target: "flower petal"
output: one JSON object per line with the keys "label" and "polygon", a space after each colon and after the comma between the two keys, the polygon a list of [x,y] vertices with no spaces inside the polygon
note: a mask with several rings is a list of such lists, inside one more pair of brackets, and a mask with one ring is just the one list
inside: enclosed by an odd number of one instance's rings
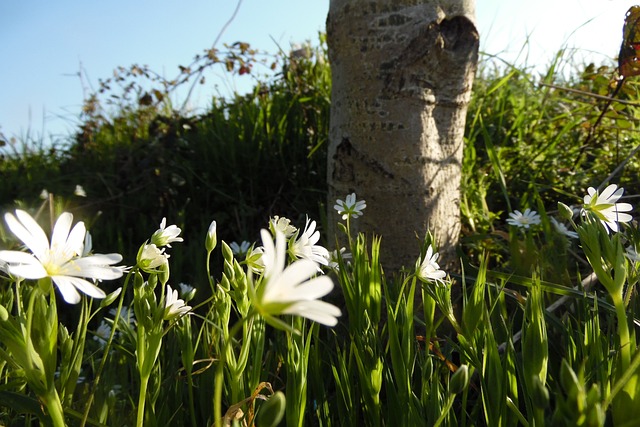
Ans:
{"label": "flower petal", "polygon": [[64,247],[64,254],[71,254],[71,256],[78,255],[82,255],[84,248],[85,237],[87,234],[85,226],[83,222],[78,222],[73,228],[69,234]]}
{"label": "flower petal", "polygon": [[618,188],[616,184],[611,184],[605,188],[599,196],[599,199],[602,199],[603,203],[615,203],[620,197],[625,190],[622,188]]}
{"label": "flower petal", "polygon": [[320,298],[330,293],[334,286],[333,282],[328,276],[321,276],[305,282],[291,289],[287,296],[291,300],[309,301]]}
{"label": "flower petal", "polygon": [[0,259],[8,264],[8,268],[10,273],[16,276],[28,279],[39,279],[47,276],[47,272],[38,259],[32,255],[28,253],[16,251],[0,251]]}
{"label": "flower petal", "polygon": [[69,277],[65,276],[57,276],[51,278],[57,287],[65,301],[70,304],[77,304],[80,300],[80,296],[72,282]]}
{"label": "flower petal", "polygon": [[334,326],[338,323],[336,317],[342,314],[340,310],[331,304],[321,301],[315,300],[313,301],[306,301],[293,304],[284,311],[285,314],[295,314],[328,326]]}
{"label": "flower petal", "polygon": [[[51,238],[51,249],[58,251],[63,250],[66,252],[67,241],[73,220],[73,215],[67,212],[63,212],[59,217],[55,223]],[[82,237],[84,238],[84,233]]]}
{"label": "flower petal", "polygon": [[36,257],[40,258],[45,254],[49,247],[49,241],[45,233],[40,226],[27,212],[20,210],[16,210],[17,219],[10,213],[5,214],[5,220],[10,229],[31,251]]}
{"label": "flower petal", "polygon": [[[78,277],[64,276],[52,276],[52,279],[56,285],[60,288],[61,282],[67,291],[67,286],[69,285],[79,290],[85,294],[94,298],[103,298],[107,295],[102,290],[93,284],[86,280]],[[63,297],[65,296],[62,289],[61,288],[61,293],[63,293]],[[69,301],[65,297],[65,301],[69,302]]]}
{"label": "flower petal", "polygon": [[267,286],[265,289],[263,297],[268,301],[291,301],[290,294],[296,286],[313,276],[316,272],[317,264],[309,260],[303,259],[295,262],[288,266],[280,275],[268,278]]}

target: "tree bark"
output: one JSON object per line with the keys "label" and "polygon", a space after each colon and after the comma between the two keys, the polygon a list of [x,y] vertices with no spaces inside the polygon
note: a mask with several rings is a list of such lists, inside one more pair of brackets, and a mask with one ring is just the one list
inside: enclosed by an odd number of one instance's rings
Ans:
{"label": "tree bark", "polygon": [[479,36],[475,26],[475,0],[331,0],[327,23],[327,38],[332,74],[332,105],[328,150],[329,224],[335,224],[338,218],[332,209],[335,200],[353,192],[368,203],[364,215],[351,223],[360,231],[382,235],[382,266],[394,271],[403,266],[412,268],[419,255],[420,245],[428,229],[433,233],[439,245],[443,266],[454,260],[460,231],[459,197],[465,119],[478,57]]}

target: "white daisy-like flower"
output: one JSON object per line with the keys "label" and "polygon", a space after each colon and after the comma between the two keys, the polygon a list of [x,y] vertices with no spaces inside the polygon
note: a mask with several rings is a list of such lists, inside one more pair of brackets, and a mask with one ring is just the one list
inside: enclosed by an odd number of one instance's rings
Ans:
{"label": "white daisy-like flower", "polygon": [[182,298],[186,301],[192,300],[195,295],[196,291],[194,287],[188,284],[184,283],[179,283],[178,285],[180,289],[179,293]]}
{"label": "white daisy-like flower", "polygon": [[158,247],[162,247],[164,246],[171,247],[170,243],[177,242],[183,242],[183,238],[178,237],[181,231],[181,229],[175,225],[171,225],[168,227],[166,227],[166,218],[163,218],[160,225],[160,228],[154,232],[151,238],[151,243],[156,245]]}
{"label": "white daisy-like flower", "polygon": [[[123,322],[130,327],[134,327],[136,324],[135,314],[133,309],[127,306],[123,305],[120,312],[119,321]],[[117,313],[117,308],[111,308],[108,313],[115,318],[115,316]]]}
{"label": "white daisy-like flower", "polygon": [[95,332],[93,338],[96,341],[102,346],[104,346],[108,340],[111,334],[112,329],[110,324],[102,320],[99,326]]}
{"label": "white daisy-like flower", "polygon": [[264,252],[264,248],[262,246],[254,248],[249,252],[248,252],[245,258],[245,261],[252,272],[257,273],[262,273],[264,270],[264,266],[262,256]]}
{"label": "white daisy-like flower", "polygon": [[312,277],[317,273],[317,264],[311,260],[305,259],[297,260],[285,268],[287,255],[286,238],[280,231],[276,231],[275,245],[270,233],[266,230],[261,230],[263,249],[262,259],[264,267],[262,279],[256,286],[250,285],[249,294],[254,305],[267,322],[277,327],[283,327],[283,323],[273,317],[278,315],[287,314],[301,316],[328,326],[335,326],[337,322],[337,317],[341,315],[341,311],[333,305],[318,299],[329,293],[333,288],[333,281],[327,276]]}
{"label": "white daisy-like flower", "polygon": [[291,225],[291,221],[287,218],[283,217],[275,216],[269,220],[269,227],[273,234],[275,235],[277,231],[281,232],[287,239],[293,235],[297,230],[296,226]]}
{"label": "white daisy-like flower", "polygon": [[16,210],[16,215],[6,214],[5,219],[9,228],[26,246],[33,254],[16,251],[0,250],[0,260],[6,262],[8,271],[13,275],[33,280],[50,277],[59,290],[67,303],[76,304],[81,300],[78,291],[95,298],[104,298],[106,293],[86,279],[99,280],[113,280],[121,277],[125,269],[111,266],[122,260],[122,255],[114,253],[83,256],[86,230],[83,222],[79,222],[71,229],[73,215],[69,213],[62,213],[55,224],[50,242],[42,228],[26,211]]}
{"label": "white daisy-like flower", "polygon": [[84,189],[81,185],[76,185],[74,191],[74,195],[78,196],[79,197],[87,197],[86,191]]}
{"label": "white daisy-like flower", "polygon": [[9,274],[9,266],[5,261],[1,260],[0,261],[0,272],[2,272],[8,275]]}
{"label": "white daisy-like flower", "polygon": [[632,211],[632,206],[628,203],[617,203],[625,190],[622,188],[618,188],[616,184],[611,184],[600,193],[593,187],[588,187],[588,194],[584,196],[584,201],[583,210],[594,214],[603,224],[607,230],[610,229],[616,233],[619,229],[618,223],[624,223],[632,221],[632,216],[624,212]]}
{"label": "white daisy-like flower", "polygon": [[178,291],[171,288],[169,284],[166,287],[166,298],[164,314],[163,318],[166,320],[171,320],[182,316],[191,310],[191,307],[187,305],[183,300],[179,298]]}
{"label": "white daisy-like flower", "polygon": [[180,289],[180,294],[183,295],[188,294],[194,290],[194,287],[188,284],[180,282],[178,285]]}
{"label": "white daisy-like flower", "polygon": [[238,243],[234,241],[229,246],[235,256],[241,256],[246,255],[251,245],[251,243],[247,241],[242,241],[239,245]]}
{"label": "white daisy-like flower", "polygon": [[337,214],[342,215],[342,219],[345,220],[350,217],[352,218],[356,218],[363,215],[363,211],[366,207],[366,202],[363,200],[356,201],[356,193],[352,193],[347,195],[345,201],[338,199],[335,204],[334,209],[339,213]]}
{"label": "white daisy-like flower", "polygon": [[143,270],[147,271],[156,269],[164,264],[168,263],[169,254],[164,253],[164,248],[160,249],[154,244],[145,244],[139,252],[137,259],[137,263]]}
{"label": "white daisy-like flower", "polygon": [[416,264],[416,274],[419,279],[425,282],[434,282],[438,284],[444,284],[444,279],[447,273],[441,270],[437,260],[439,257],[439,253],[434,253],[432,246],[429,246],[423,260],[422,261],[418,260]]}
{"label": "white daisy-like flower", "polygon": [[578,233],[574,231],[569,230],[566,225],[556,220],[554,217],[550,218],[551,222],[558,233],[562,234],[570,238],[578,238]]}
{"label": "white daisy-like flower", "polygon": [[305,227],[301,234],[299,229],[289,242],[289,250],[294,258],[304,259],[308,259],[322,265],[327,265],[328,263],[329,253],[327,249],[317,244],[320,238],[320,233],[316,229],[316,222],[307,218]]}
{"label": "white daisy-like flower", "polygon": [[640,254],[638,254],[634,247],[631,245],[626,248],[625,254],[629,260],[636,262],[640,262]]}
{"label": "white daisy-like flower", "polygon": [[506,222],[511,225],[527,229],[532,225],[536,225],[540,224],[541,220],[539,216],[536,211],[527,208],[523,213],[516,209],[513,213],[509,213],[509,217]]}
{"label": "white daisy-like flower", "polygon": [[[327,266],[333,270],[338,272],[339,268],[338,255],[338,250],[334,250],[329,252],[327,260],[328,260]],[[343,260],[348,260],[352,258],[352,254],[347,252],[346,253],[346,248],[342,247],[339,252],[340,256]]]}

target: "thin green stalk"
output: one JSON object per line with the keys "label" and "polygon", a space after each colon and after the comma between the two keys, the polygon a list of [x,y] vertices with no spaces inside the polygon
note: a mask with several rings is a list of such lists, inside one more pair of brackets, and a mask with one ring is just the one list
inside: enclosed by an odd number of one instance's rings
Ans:
{"label": "thin green stalk", "polygon": [[192,427],[197,427],[197,424],[195,414],[195,406],[193,390],[194,386],[193,383],[192,370],[189,368],[187,371],[188,396],[189,402],[189,407],[190,419]]}
{"label": "thin green stalk", "polygon": [[48,414],[51,420],[54,427],[66,427],[64,419],[64,411],[58,394],[55,388],[53,384],[49,386],[49,389],[45,396],[40,396],[44,402],[47,409]]}
{"label": "thin green stalk", "polygon": [[105,347],[102,359],[99,367],[96,373],[92,389],[87,401],[80,426],[80,427],[84,427],[87,422],[89,414],[98,385],[109,355],[109,351],[116,332],[124,299],[131,275],[135,275],[135,269],[131,269],[133,270],[126,276],[120,296],[120,300],[115,314],[114,321],[109,338]]}
{"label": "thin green stalk", "polygon": [[[150,369],[144,369],[147,362],[143,360],[141,364],[139,359],[140,383],[140,387],[138,401],[136,427],[143,427],[144,417],[144,410],[146,402],[146,394],[148,383],[150,376]],[[139,333],[137,339],[137,354],[138,358],[145,356],[146,337],[143,329],[143,333]],[[138,333],[144,326],[139,325]]]}
{"label": "thin green stalk", "polygon": [[612,295],[617,317],[619,340],[620,338],[620,353],[623,372],[630,366],[631,360],[631,343],[628,322],[624,303],[620,295],[613,296]]}
{"label": "thin green stalk", "polygon": [[226,353],[230,348],[230,344],[233,340],[233,338],[243,326],[243,323],[254,316],[254,312],[249,312],[248,316],[241,319],[233,325],[230,331],[221,353],[215,375],[214,396],[214,422],[216,427],[223,427],[222,418],[222,393],[224,377],[224,373],[223,369],[226,362]]}
{"label": "thin green stalk", "polygon": [[137,418],[136,427],[144,427],[144,414],[146,399],[146,395],[148,383],[150,375],[144,375],[146,376],[141,376],[140,389],[138,403]]}
{"label": "thin green stalk", "polygon": [[624,372],[622,376],[618,378],[610,393],[606,397],[603,403],[603,405],[605,408],[609,406],[617,394],[628,384],[632,377],[640,367],[640,352],[636,352],[632,361],[628,369]]}

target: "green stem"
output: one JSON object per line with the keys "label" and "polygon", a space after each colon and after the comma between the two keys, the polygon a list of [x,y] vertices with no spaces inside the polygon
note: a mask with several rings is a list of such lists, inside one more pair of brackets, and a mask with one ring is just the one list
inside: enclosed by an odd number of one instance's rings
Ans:
{"label": "green stem", "polygon": [[214,391],[214,421],[216,427],[222,427],[222,395],[224,376],[224,366],[226,363],[226,355],[233,338],[248,319],[253,318],[254,314],[251,310],[247,316],[234,324],[224,344],[216,369]]}
{"label": "green stem", "polygon": [[144,427],[144,414],[146,399],[146,395],[149,378],[149,376],[141,376],[140,390],[139,394],[138,405],[137,418],[137,422],[136,427]]}
{"label": "green stem", "polygon": [[615,295],[613,298],[613,302],[615,307],[618,325],[618,332],[620,340],[620,347],[622,374],[628,368],[631,362],[631,344],[627,318],[623,300],[621,296]]}
{"label": "green stem", "polygon": [[53,427],[65,427],[66,425],[64,419],[64,411],[58,394],[54,386],[48,391],[46,395],[42,396],[44,402],[51,420]]}
{"label": "green stem", "polygon": [[188,369],[187,372],[188,390],[189,408],[191,423],[192,427],[197,427],[197,424],[195,414],[194,396],[193,391],[193,381],[191,369]]}
{"label": "green stem", "polygon": [[211,289],[215,292],[216,287],[211,274],[210,269],[210,260],[212,251],[207,251],[206,262],[206,266],[207,276]]}
{"label": "green stem", "polygon": [[84,427],[87,422],[89,413],[100,379],[102,373],[109,355],[109,351],[117,330],[119,321],[124,299],[130,278],[135,275],[136,269],[134,268],[126,277],[120,296],[120,299],[114,319],[114,321],[109,338],[105,346],[103,356],[94,380],[92,389],[87,401],[80,426],[80,427]]}

